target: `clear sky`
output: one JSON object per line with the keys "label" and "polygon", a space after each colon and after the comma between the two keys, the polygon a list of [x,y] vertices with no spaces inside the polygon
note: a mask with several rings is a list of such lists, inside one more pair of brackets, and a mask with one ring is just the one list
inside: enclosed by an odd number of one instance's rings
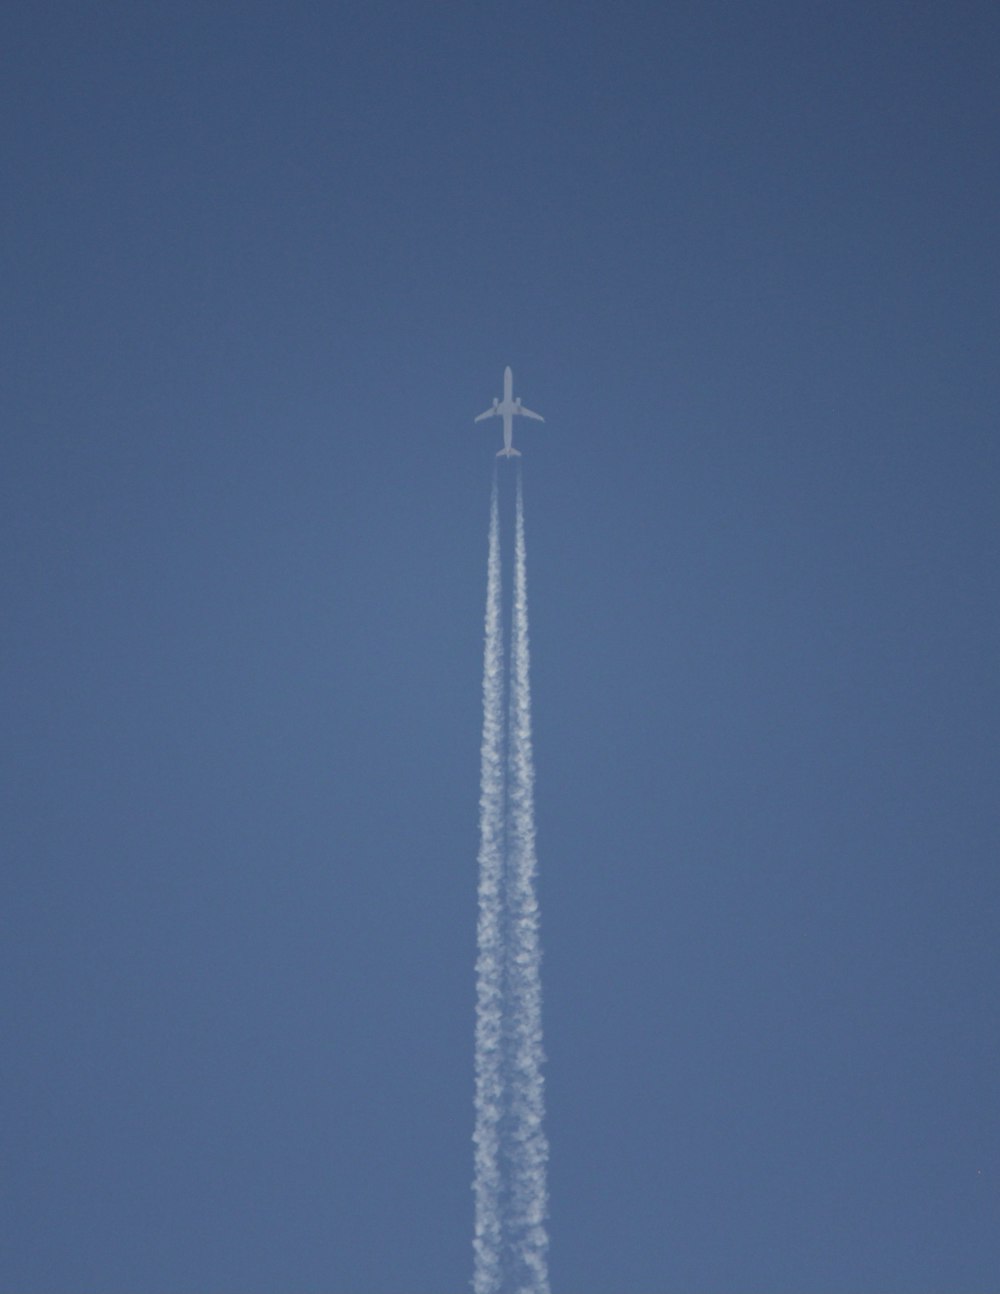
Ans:
{"label": "clear sky", "polygon": [[7,1294],[459,1294],[471,1280],[475,874],[486,525],[497,424],[472,425],[513,365],[516,392],[547,421],[514,426],[524,454],[543,931],[552,1281],[555,1294],[982,1294],[1000,1273],[998,656],[1000,15],[994,2],[363,3],[41,2],[6,5],[0,25],[3,667],[0,1288]]}

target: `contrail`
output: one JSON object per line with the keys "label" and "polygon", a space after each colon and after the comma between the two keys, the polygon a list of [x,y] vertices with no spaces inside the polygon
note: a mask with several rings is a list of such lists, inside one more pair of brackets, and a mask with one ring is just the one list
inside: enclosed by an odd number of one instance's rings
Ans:
{"label": "contrail", "polygon": [[544,1109],[539,917],[535,885],[537,866],[535,844],[533,751],[532,747],[525,533],[522,478],[518,463],[515,532],[515,557],[511,652],[510,723],[508,746],[507,855],[508,1020],[510,1045],[509,1138],[507,1149],[510,1177],[506,1234],[513,1289],[526,1294],[547,1294],[547,1196],[546,1173],[548,1146],[543,1127]]}
{"label": "contrail", "polygon": [[475,1105],[475,1294],[548,1294],[546,1212],[548,1147],[542,1124],[544,1109],[540,969],[539,910],[535,893],[536,859],[523,494],[519,464],[516,499],[514,578],[508,721],[505,733],[498,483],[495,471],[491,496],[485,632],[481,765]]}
{"label": "contrail", "polygon": [[501,1215],[500,1126],[504,1098],[502,1068],[504,952],[503,944],[504,830],[505,788],[503,702],[504,689],[501,604],[501,573],[497,474],[494,469],[490,513],[483,685],[483,726],[481,761],[476,1040],[475,1045],[475,1127],[474,1136],[475,1254],[474,1294],[498,1294],[501,1275]]}

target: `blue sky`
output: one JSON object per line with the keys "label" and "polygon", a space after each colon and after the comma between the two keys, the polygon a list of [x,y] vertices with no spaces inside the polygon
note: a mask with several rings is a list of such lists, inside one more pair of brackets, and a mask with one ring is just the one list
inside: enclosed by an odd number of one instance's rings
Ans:
{"label": "blue sky", "polygon": [[480,686],[487,513],[496,428],[472,423],[513,365],[517,393],[547,420],[515,429],[524,450],[543,935],[553,1290],[566,1294],[971,1292],[993,1287],[1000,1259],[997,780],[998,36],[996,6],[904,4],[210,4],[9,7],[2,21],[3,530],[3,1191],[0,1286],[5,1292],[328,1291],[332,1294],[442,1294],[471,1280],[472,1051]]}

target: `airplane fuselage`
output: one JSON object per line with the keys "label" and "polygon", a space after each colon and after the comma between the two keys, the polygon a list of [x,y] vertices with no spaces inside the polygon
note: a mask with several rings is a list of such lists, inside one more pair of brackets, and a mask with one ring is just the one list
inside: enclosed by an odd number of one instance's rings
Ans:
{"label": "airplane fuselage", "polygon": [[515,403],[512,396],[512,367],[506,366],[504,376],[504,395],[502,403],[498,405],[498,413],[503,417],[503,426],[504,448],[497,454],[509,457],[520,453],[512,448],[513,418],[516,411]]}

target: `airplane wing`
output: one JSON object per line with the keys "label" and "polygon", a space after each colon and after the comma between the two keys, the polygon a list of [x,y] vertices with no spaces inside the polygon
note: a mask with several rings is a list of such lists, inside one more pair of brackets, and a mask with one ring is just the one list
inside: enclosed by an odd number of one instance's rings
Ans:
{"label": "airplane wing", "polygon": [[484,419],[498,414],[498,409],[494,407],[482,413],[474,418],[475,423]]}
{"label": "airplane wing", "polygon": [[530,418],[541,421],[545,421],[544,417],[526,408],[522,405],[518,410],[519,413]]}

